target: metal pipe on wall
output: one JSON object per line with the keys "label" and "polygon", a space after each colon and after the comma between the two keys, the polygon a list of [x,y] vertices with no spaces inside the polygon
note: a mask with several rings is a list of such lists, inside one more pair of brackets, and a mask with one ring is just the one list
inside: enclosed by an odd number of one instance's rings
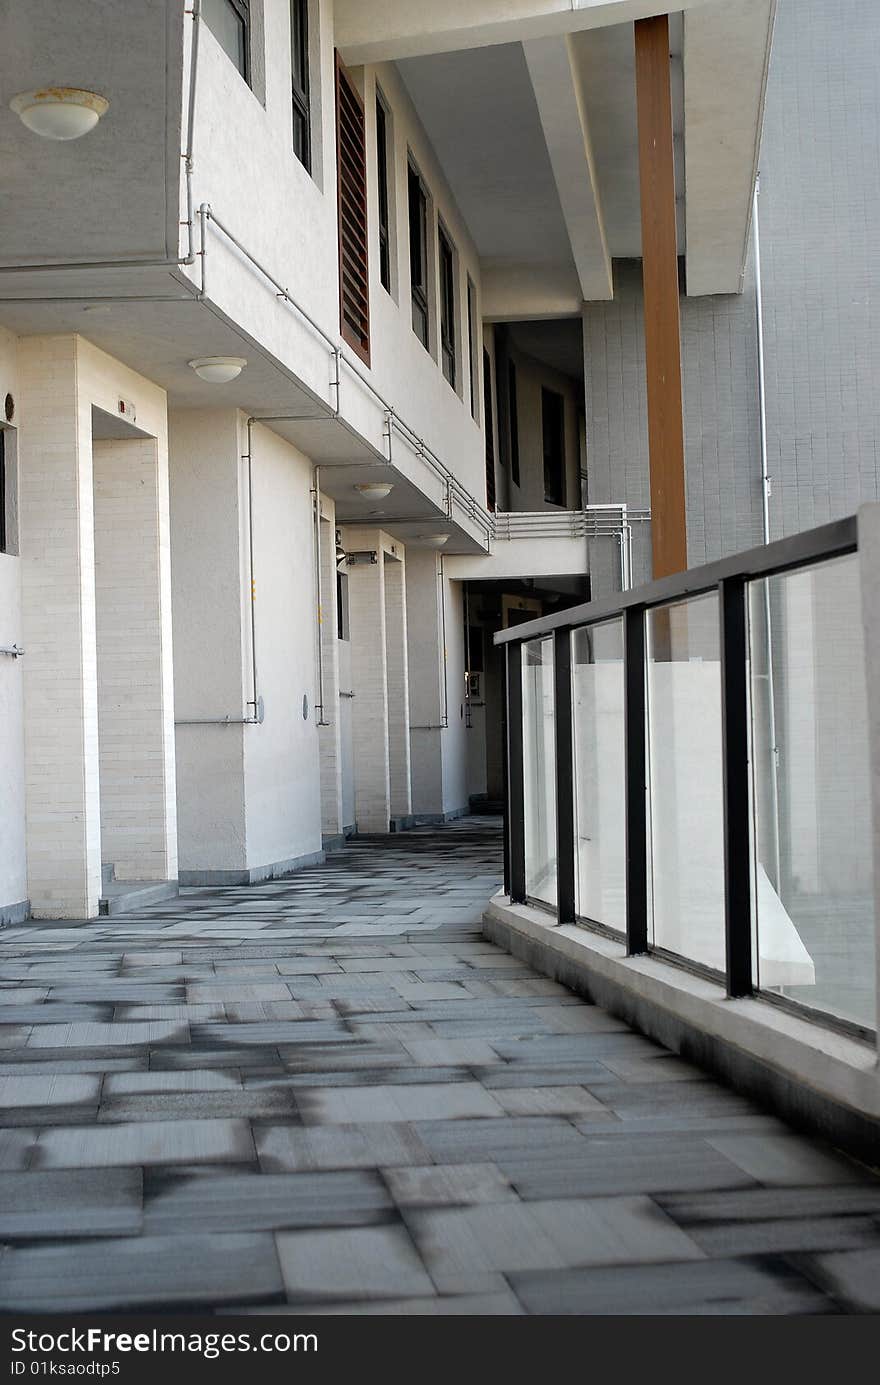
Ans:
{"label": "metal pipe on wall", "polygon": [[[760,175],[757,176],[753,196],[752,227],[756,283],[756,324],[762,501],[762,532],[764,545],[771,542],[770,498],[772,489],[769,462],[766,399],[765,347],[763,321],[763,299],[759,215]],[[779,752],[777,734],[776,702],[773,660],[772,613],[769,581],[765,579],[763,585],[766,657],[767,661],[768,727],[770,745],[770,814],[772,826],[774,885],[777,891],[780,887],[781,855],[779,813]]]}
{"label": "metal pipe on wall", "polygon": [[320,479],[320,468],[316,465],[313,470],[313,484],[312,489],[314,520],[314,541],[316,604],[316,664],[318,697],[316,703],[317,718],[316,725],[324,728],[333,724],[325,718],[324,697],[323,654],[323,608],[322,589],[321,504]]}

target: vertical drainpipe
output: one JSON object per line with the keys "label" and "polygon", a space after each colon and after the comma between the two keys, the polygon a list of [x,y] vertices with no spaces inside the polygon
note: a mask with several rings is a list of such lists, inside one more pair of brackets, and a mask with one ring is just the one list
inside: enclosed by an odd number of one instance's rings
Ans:
{"label": "vertical drainpipe", "polygon": [[316,594],[316,641],[317,679],[316,724],[321,727],[328,726],[332,723],[325,718],[324,710],[323,641],[323,612],[321,559],[322,555],[320,530],[321,522],[320,468],[315,465],[313,473],[313,482],[312,493],[314,500],[314,543]]}
{"label": "vertical drainpipe", "polygon": [[[770,499],[772,484],[769,472],[764,329],[759,217],[760,175],[756,179],[753,200],[752,223],[756,284],[756,325],[762,496],[762,534],[764,545],[771,541]],[[780,872],[781,861],[779,815],[779,756],[776,714],[770,591],[769,580],[765,580],[763,586],[768,702],[768,727],[770,743],[771,814],[773,833],[773,883],[778,892],[781,885]]]}

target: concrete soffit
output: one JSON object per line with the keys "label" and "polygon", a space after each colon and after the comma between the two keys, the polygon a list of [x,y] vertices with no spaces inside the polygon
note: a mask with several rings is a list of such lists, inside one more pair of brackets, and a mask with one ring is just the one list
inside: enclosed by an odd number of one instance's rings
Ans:
{"label": "concrete soffit", "polygon": [[[336,42],[347,64],[352,66],[567,34],[583,30],[631,22],[658,13],[657,0],[445,0],[441,5],[435,0],[335,0],[334,15]],[[704,4],[708,0],[676,0],[676,9],[683,10]]]}
{"label": "concrete soffit", "polygon": [[777,0],[737,0],[736,4],[714,1],[684,14],[684,46],[686,280],[688,296],[742,293],[750,237],[754,188],[757,174]]}
{"label": "concrete soffit", "polygon": [[582,297],[586,301],[612,299],[613,279],[583,89],[574,61],[570,37],[563,35],[524,42],[523,49],[542,125],[580,285]]}

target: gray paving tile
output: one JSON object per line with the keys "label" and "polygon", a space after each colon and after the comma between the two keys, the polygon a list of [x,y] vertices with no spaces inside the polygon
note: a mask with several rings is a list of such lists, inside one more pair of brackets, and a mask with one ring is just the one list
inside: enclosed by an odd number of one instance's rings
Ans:
{"label": "gray paving tile", "polygon": [[483,1116],[503,1116],[503,1109],[488,1092],[478,1084],[469,1082],[450,1084],[421,1084],[368,1087],[333,1088],[326,1091],[308,1090],[300,1092],[298,1105],[305,1124],[331,1123],[342,1124],[374,1122],[401,1122]]}
{"label": "gray paving tile", "polygon": [[241,1087],[241,1080],[237,1073],[220,1070],[174,1070],[115,1073],[109,1074],[104,1081],[103,1094],[105,1098],[137,1094],[143,1094],[224,1091]]}
{"label": "gray paving tile", "polygon": [[603,1103],[579,1085],[561,1086],[495,1088],[493,1095],[509,1116],[533,1116],[571,1114],[580,1118],[601,1119],[614,1119],[613,1115]]}
{"label": "gray paving tile", "polygon": [[144,1233],[160,1235],[188,1235],[204,1232],[232,1232],[343,1225],[360,1225],[389,1219],[394,1205],[385,1185],[377,1173],[362,1171],[330,1171],[269,1174],[221,1174],[211,1177],[171,1178],[166,1186],[147,1199],[144,1216]]}
{"label": "gray paving tile", "polygon": [[638,1260],[643,1263],[703,1259],[703,1251],[647,1198],[608,1198],[585,1201],[549,1201],[437,1210],[414,1210],[407,1213],[407,1222],[437,1287],[443,1292],[468,1293],[492,1292],[496,1274],[535,1269],[555,1269],[592,1264],[614,1265]]}
{"label": "gray paving tile", "polygon": [[94,1168],[118,1166],[211,1162],[239,1162],[253,1160],[254,1148],[248,1124],[243,1120],[221,1119],[186,1120],[182,1119],[123,1124],[47,1129],[40,1134],[32,1159],[32,1166],[41,1169],[64,1168]]}
{"label": "gray paving tile", "polygon": [[444,1205],[490,1204],[517,1200],[517,1196],[510,1184],[497,1166],[491,1163],[384,1169],[384,1175],[395,1201],[402,1207],[426,1207]]}
{"label": "gray paving tile", "polygon": [[605,1134],[604,1126],[601,1134],[594,1133],[583,1137],[583,1146],[549,1151],[543,1160],[516,1148],[496,1158],[523,1198],[581,1197],[669,1191],[732,1188],[751,1185],[752,1177],[695,1134],[640,1134],[628,1140]]}
{"label": "gray paving tile", "polygon": [[256,1127],[254,1136],[261,1167],[267,1172],[359,1168],[385,1168],[430,1164],[432,1154],[410,1125],[402,1123],[374,1124],[295,1128],[287,1125]]}
{"label": "gray paving tile", "polygon": [[58,1238],[73,1236],[79,1238],[140,1233],[142,1223],[142,1180],[140,1169],[85,1169],[53,1172],[39,1171],[0,1174],[0,1238]]}
{"label": "gray paving tile", "polygon": [[510,1290],[504,1288],[492,1294],[461,1296],[439,1296],[432,1298],[418,1298],[403,1300],[383,1300],[377,1303],[361,1302],[351,1302],[322,1307],[310,1305],[309,1312],[314,1314],[361,1315],[386,1315],[390,1316],[413,1315],[422,1316],[443,1315],[466,1316],[505,1316],[522,1315],[524,1311]]}
{"label": "gray paving tile", "polygon": [[859,1167],[842,1157],[826,1151],[797,1135],[733,1134],[715,1134],[709,1137],[709,1144],[761,1183],[788,1185],[819,1184],[837,1184],[860,1181],[864,1176]]}
{"label": "gray paving tile", "polygon": [[409,1037],[404,1026],[400,1026],[401,1042],[413,1061],[419,1065],[450,1064],[476,1065],[499,1063],[500,1059],[488,1042],[480,1039],[452,1039],[422,1038],[415,1034]]}
{"label": "gray paving tile", "polygon": [[32,1075],[0,1076],[0,1108],[63,1106],[87,1103],[97,1104],[101,1088],[101,1078],[97,1075],[66,1075],[36,1072]]}
{"label": "gray paving tile", "polygon": [[38,1136],[38,1130],[19,1127],[15,1128],[0,1129],[0,1171],[16,1171],[25,1169],[29,1166],[32,1152]]}
{"label": "gray paving tile", "polygon": [[779,1263],[766,1267],[740,1260],[706,1260],[673,1264],[598,1267],[540,1273],[515,1273],[510,1277],[513,1289],[530,1314],[615,1316],[619,1315],[802,1315],[834,1311],[824,1294],[795,1271]]}
{"label": "gray paving tile", "polygon": [[271,1234],[220,1234],[183,1237],[144,1237],[55,1246],[8,1249],[0,1261],[0,1307],[7,1311],[63,1312],[185,1305],[212,1305],[224,1302],[252,1302],[279,1295],[283,1287]]}
{"label": "gray paving tile", "polygon": [[111,1097],[102,1100],[97,1119],[102,1123],[166,1120],[202,1120],[215,1118],[268,1119],[294,1119],[297,1107],[292,1086],[267,1085],[218,1091],[155,1092]]}
{"label": "gray paving tile", "polygon": [[834,1254],[819,1256],[814,1261],[826,1286],[842,1304],[865,1312],[880,1313],[880,1247],[871,1249],[857,1250]]}
{"label": "gray paving tile", "polygon": [[35,1027],[28,1042],[30,1047],[61,1049],[65,1048],[82,1049],[99,1047],[118,1048],[133,1045],[148,1045],[184,1041],[187,1031],[184,1025],[172,1022],[122,1023],[100,1023],[46,1024]]}
{"label": "gray paving tile", "polygon": [[293,1302],[310,1301],[318,1297],[339,1299],[407,1297],[432,1295],[433,1285],[405,1228],[397,1226],[279,1233],[276,1238],[280,1263],[289,1299]]}

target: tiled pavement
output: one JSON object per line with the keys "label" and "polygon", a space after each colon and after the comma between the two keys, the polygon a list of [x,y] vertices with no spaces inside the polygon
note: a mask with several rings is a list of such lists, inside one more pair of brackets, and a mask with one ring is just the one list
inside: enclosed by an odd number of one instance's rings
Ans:
{"label": "tiled pavement", "polygon": [[298,876],[249,888],[186,891],[178,902],[88,925],[29,925],[0,934],[0,1094],[6,1114],[0,1138],[0,1309],[42,1311],[143,1308],[434,1314],[608,1313],[806,1314],[880,1310],[880,1182],[869,1171],[804,1137],[481,939],[479,916],[500,874],[497,826],[470,819],[441,831],[423,830],[391,842],[363,840]]}

